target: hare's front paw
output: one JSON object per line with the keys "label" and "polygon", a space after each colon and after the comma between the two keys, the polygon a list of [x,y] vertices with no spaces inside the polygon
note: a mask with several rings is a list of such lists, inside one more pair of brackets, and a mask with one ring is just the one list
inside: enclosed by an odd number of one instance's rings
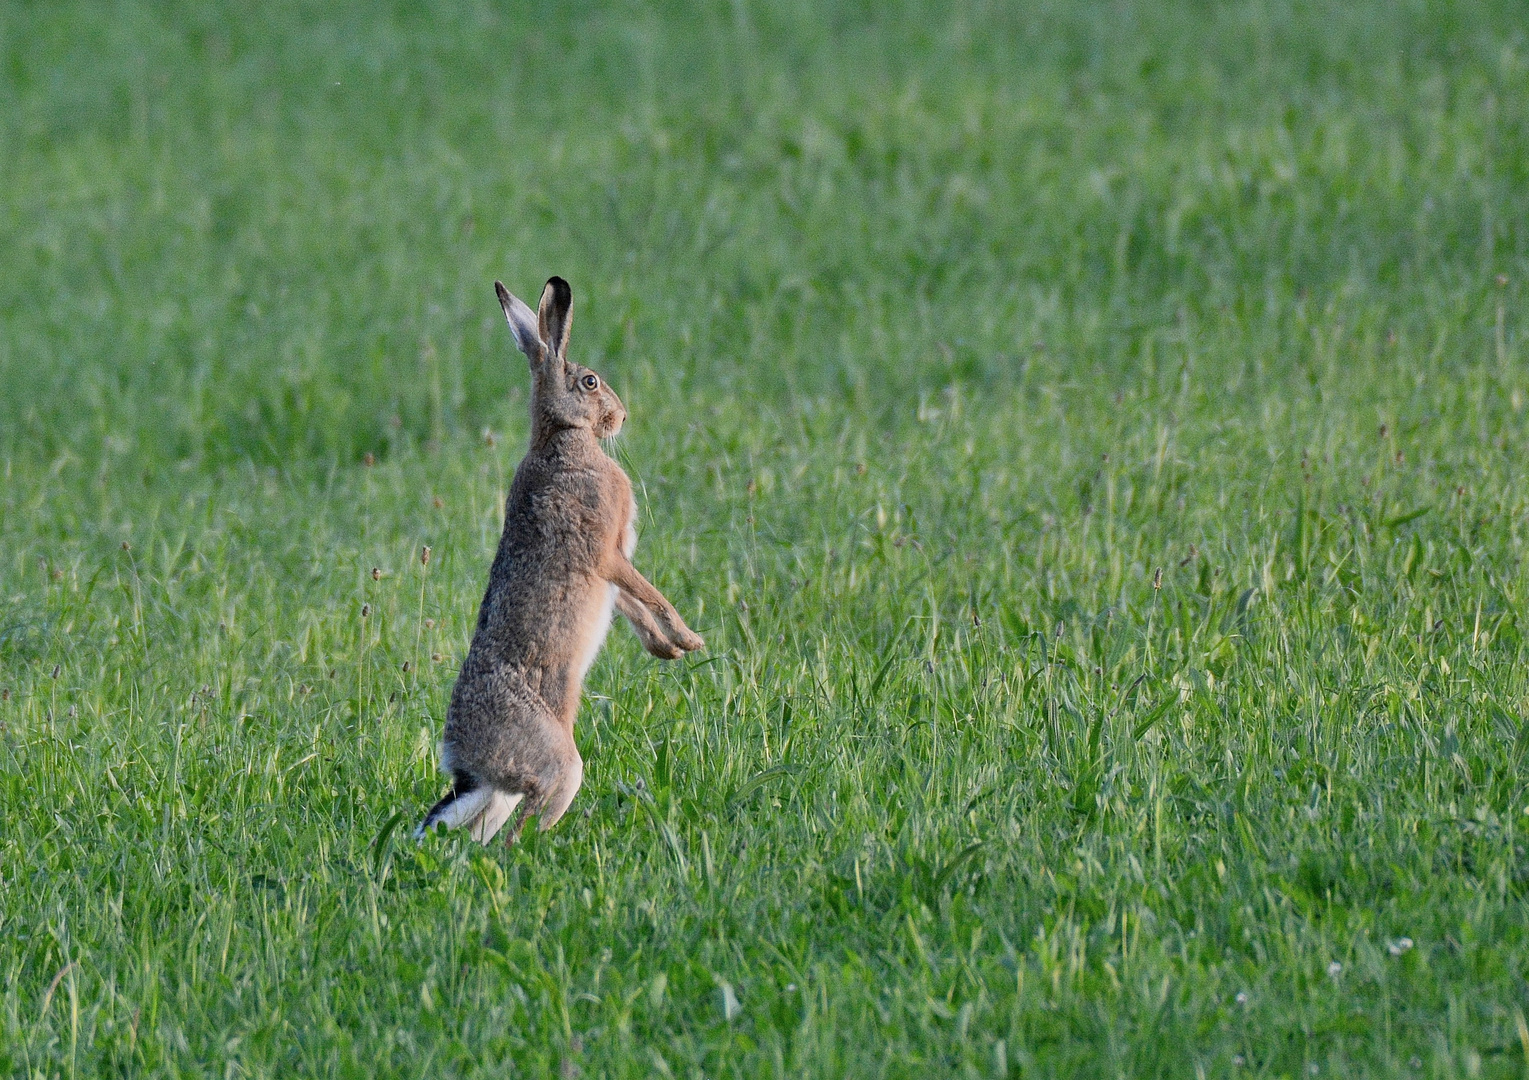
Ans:
{"label": "hare's front paw", "polygon": [[661,638],[643,642],[650,654],[661,659],[671,660],[681,658],[684,654],[684,650],[667,640]]}
{"label": "hare's front paw", "polygon": [[681,627],[675,638],[675,644],[686,653],[704,649],[705,644],[702,638],[686,627]]}

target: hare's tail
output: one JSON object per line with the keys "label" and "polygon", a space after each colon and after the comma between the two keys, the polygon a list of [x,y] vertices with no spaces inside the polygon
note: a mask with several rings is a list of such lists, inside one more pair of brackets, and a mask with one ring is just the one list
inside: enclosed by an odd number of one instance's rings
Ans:
{"label": "hare's tail", "polygon": [[507,821],[525,796],[519,793],[511,794],[482,783],[471,777],[460,776],[449,793],[433,806],[414,832],[415,840],[421,840],[439,823],[443,823],[449,830],[468,825],[473,840],[487,844]]}

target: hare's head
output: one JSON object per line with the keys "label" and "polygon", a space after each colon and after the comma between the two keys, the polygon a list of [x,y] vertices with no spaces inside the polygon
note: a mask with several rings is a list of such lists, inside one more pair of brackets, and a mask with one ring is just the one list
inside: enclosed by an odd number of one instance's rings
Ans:
{"label": "hare's head", "polygon": [[533,425],[542,436],[566,429],[584,429],[601,439],[613,436],[619,431],[627,412],[617,396],[596,372],[566,359],[571,319],[571,290],[566,281],[556,275],[547,281],[536,313],[509,292],[502,283],[495,281],[496,293],[521,351],[528,357],[533,378],[531,409]]}

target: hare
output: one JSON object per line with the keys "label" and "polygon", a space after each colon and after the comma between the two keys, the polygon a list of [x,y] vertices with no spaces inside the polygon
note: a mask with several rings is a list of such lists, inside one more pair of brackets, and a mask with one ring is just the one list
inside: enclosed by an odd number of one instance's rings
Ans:
{"label": "hare", "polygon": [[474,839],[487,844],[520,807],[507,841],[513,843],[526,819],[536,813],[542,831],[551,828],[565,812],[582,783],[583,764],[572,735],[582,682],[603,643],[615,610],[630,622],[649,653],[670,660],[705,646],[664,596],[633,566],[636,506],[629,478],[598,442],[618,433],[627,414],[620,400],[596,373],[567,359],[572,293],[565,280],[553,276],[544,287],[537,314],[495,281],[498,298],[518,346],[528,359],[532,375],[530,448],[516,470],[507,500],[504,525],[471,644],[451,695],[441,748],[441,765],[452,776],[452,788],[428,813],[414,834],[420,839],[437,824],[468,826]]}

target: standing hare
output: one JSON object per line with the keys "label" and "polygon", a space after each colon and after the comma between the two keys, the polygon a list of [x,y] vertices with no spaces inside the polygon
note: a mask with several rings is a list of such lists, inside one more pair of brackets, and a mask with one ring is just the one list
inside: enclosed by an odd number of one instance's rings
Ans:
{"label": "standing hare", "polygon": [[496,281],[496,293],[519,347],[529,360],[532,376],[530,445],[515,473],[507,501],[504,526],[471,645],[451,695],[440,757],[454,784],[415,831],[418,838],[441,822],[448,828],[469,825],[473,839],[487,843],[520,806],[508,839],[513,843],[527,817],[537,813],[543,831],[561,818],[582,783],[583,765],[572,734],[584,677],[602,645],[615,609],[628,619],[650,654],[671,660],[705,645],[662,594],[633,566],[636,506],[629,479],[598,443],[618,432],[627,414],[621,402],[597,374],[567,359],[572,293],[566,281],[554,276],[546,283],[537,314]]}

